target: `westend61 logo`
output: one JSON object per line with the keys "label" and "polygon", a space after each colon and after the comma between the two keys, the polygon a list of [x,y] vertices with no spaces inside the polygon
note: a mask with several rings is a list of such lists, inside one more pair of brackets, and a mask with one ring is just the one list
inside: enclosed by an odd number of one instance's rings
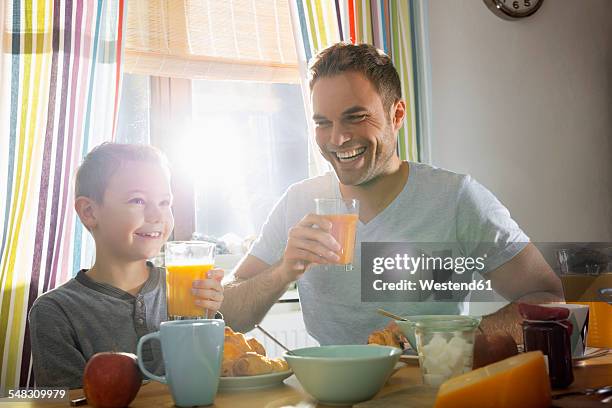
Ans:
{"label": "westend61 logo", "polygon": [[[486,279],[490,257],[489,253],[496,254],[494,246],[478,244],[471,247],[454,243],[362,243],[361,251],[362,293],[362,302],[389,301],[441,301],[454,302],[463,300],[468,295],[477,292],[493,292],[490,280]],[[470,256],[463,255],[466,250],[471,250]]]}

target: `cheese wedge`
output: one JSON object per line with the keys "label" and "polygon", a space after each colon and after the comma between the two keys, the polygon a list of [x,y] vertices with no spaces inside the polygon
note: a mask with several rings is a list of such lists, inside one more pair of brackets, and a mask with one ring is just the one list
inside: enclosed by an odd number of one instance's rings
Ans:
{"label": "cheese wedge", "polygon": [[513,408],[517,407],[526,408],[548,408],[551,404],[551,390],[543,354],[539,351],[520,354],[447,380],[440,387],[434,408]]}

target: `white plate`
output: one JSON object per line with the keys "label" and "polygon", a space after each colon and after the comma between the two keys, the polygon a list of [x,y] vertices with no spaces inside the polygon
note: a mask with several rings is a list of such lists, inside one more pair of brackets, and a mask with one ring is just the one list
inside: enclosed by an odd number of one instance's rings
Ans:
{"label": "white plate", "polygon": [[608,354],[610,349],[602,348],[590,347],[586,347],[585,351],[583,356],[579,357],[574,357],[572,358],[574,362],[579,361],[586,360],[592,358],[600,357]]}
{"label": "white plate", "polygon": [[293,371],[289,370],[288,371],[276,372],[267,374],[251,376],[231,377],[220,377],[219,388],[220,391],[244,390],[250,390],[270,387],[282,384],[285,379],[293,375]]}

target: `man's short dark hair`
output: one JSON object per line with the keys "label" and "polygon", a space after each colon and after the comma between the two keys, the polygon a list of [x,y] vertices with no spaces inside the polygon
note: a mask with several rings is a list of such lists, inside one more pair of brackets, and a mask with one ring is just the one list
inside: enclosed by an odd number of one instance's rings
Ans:
{"label": "man's short dark hair", "polygon": [[382,99],[384,108],[388,109],[391,105],[401,98],[401,84],[398,73],[388,55],[370,44],[361,44],[355,45],[341,41],[319,52],[312,61],[310,67],[310,91],[319,78],[334,76],[346,72],[355,72],[363,74],[374,86]]}
{"label": "man's short dark hair", "polygon": [[167,159],[161,151],[154,147],[149,145],[133,144],[123,144],[106,142],[99,145],[92,149],[85,157],[76,174],[75,191],[75,197],[79,197],[84,196],[92,199],[102,204],[105,191],[112,176],[121,166],[128,162],[138,162],[158,164],[169,173],[169,167]]}

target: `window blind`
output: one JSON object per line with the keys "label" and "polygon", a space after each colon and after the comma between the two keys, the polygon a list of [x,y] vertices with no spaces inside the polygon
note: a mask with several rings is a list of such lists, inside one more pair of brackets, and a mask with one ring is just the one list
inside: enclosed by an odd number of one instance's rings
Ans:
{"label": "window blind", "polygon": [[158,76],[195,79],[223,79],[299,83],[298,62],[293,38],[288,0],[129,0],[128,5],[126,36],[123,67],[125,72]]}

